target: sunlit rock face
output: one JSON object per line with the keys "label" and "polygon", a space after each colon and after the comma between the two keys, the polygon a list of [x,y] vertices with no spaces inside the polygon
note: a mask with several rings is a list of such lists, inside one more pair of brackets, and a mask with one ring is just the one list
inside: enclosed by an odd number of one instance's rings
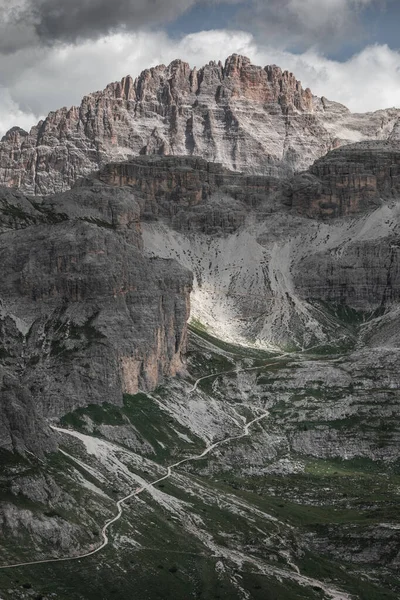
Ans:
{"label": "sunlit rock face", "polygon": [[86,95],[78,107],[65,108],[52,112],[28,133],[18,128],[11,128],[0,144],[0,184],[20,188],[28,194],[46,194],[67,190],[80,177],[97,169],[109,161],[124,160],[133,155],[197,155],[211,162],[218,162],[233,170],[259,174],[281,175],[304,169],[328,151],[345,143],[389,138],[396,135],[400,113],[396,108],[365,115],[352,114],[344,106],[313,95],[309,89],[304,90],[293,74],[274,66],[258,67],[242,56],[232,55],[224,64],[212,62],[198,70],[179,60],[144,71],[135,81],[129,75],[120,82],[110,84],[102,91]]}
{"label": "sunlit rock face", "polygon": [[[336,314],[337,305],[367,314],[395,309],[400,298],[398,250],[399,206],[396,196],[396,144],[371,143],[354,145],[333,151],[300,175],[283,179],[266,176],[244,175],[195,157],[139,157],[124,163],[110,163],[96,176],[104,183],[113,187],[125,186],[140,207],[145,253],[152,257],[174,258],[194,273],[194,288],[191,298],[192,316],[208,326],[221,338],[247,345],[290,347],[307,347],[353,337],[349,329]],[[362,179],[375,179],[369,195],[364,194],[349,175],[339,175],[340,169],[349,173],[356,169]],[[323,188],[335,205],[335,211],[324,210]]]}

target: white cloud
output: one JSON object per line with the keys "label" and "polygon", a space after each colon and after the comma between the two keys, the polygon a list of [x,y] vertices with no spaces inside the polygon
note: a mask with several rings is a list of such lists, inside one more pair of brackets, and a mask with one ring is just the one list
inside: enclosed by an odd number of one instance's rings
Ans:
{"label": "white cloud", "polygon": [[[128,73],[135,77],[144,69],[162,63],[166,64],[177,58],[182,58],[199,67],[214,58],[224,60],[230,53],[237,52],[246,54],[253,44],[251,36],[245,33],[220,31],[195,34],[184,37],[181,41],[172,40],[163,32],[154,33],[142,32],[131,34],[116,34],[94,41],[87,41],[81,44],[22,50],[15,54],[12,61],[0,55],[0,85],[7,87],[12,98],[22,110],[36,114],[42,114],[62,106],[79,103],[83,95],[102,88],[108,83],[120,79]],[[216,48],[224,48],[218,54]]]}
{"label": "white cloud", "polygon": [[246,55],[259,65],[276,64],[295,73],[298,78],[315,93],[346,104],[351,110],[360,112],[393,106],[400,102],[400,53],[382,45],[371,46],[344,62],[329,60],[315,50],[311,50],[299,55],[274,49],[259,43],[248,33],[237,31],[218,30],[191,34],[180,40],[171,39],[163,32],[124,34],[117,34],[92,42],[31,50],[21,50],[13,56],[13,62],[0,55],[0,94],[0,128],[2,132],[11,125],[18,125],[25,128],[37,121],[39,116],[59,107],[79,103],[83,95],[99,89],[129,73],[135,77],[143,69],[161,63],[166,64],[177,57],[199,67],[211,60],[223,60],[230,54],[235,52]]}
{"label": "white cloud", "polygon": [[395,106],[400,107],[400,53],[391,49],[386,45],[375,45],[367,47],[344,62],[330,60],[314,51],[310,50],[301,55],[295,55],[287,52],[269,53],[269,57],[274,58],[276,63],[292,72],[302,81],[304,86],[310,87],[314,94],[325,97],[343,103],[354,112],[367,112]]}
{"label": "white cloud", "polygon": [[12,127],[16,125],[24,129],[29,129],[38,120],[37,116],[31,113],[22,111],[12,99],[8,90],[0,86],[0,139],[4,133]]}

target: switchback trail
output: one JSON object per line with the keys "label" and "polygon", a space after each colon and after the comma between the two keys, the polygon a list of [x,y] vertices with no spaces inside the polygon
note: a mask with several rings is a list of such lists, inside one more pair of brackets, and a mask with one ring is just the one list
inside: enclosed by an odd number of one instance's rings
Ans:
{"label": "switchback trail", "polygon": [[[167,473],[162,477],[139,488],[137,488],[126,496],[116,502],[117,514],[112,518],[106,521],[102,529],[101,534],[103,540],[100,546],[93,550],[84,554],[53,559],[46,559],[19,563],[8,565],[0,566],[0,570],[43,564],[80,560],[93,555],[101,551],[109,544],[108,531],[111,526],[121,518],[123,510],[122,505],[131,498],[135,497],[159,483],[171,477],[173,469],[185,463],[196,460],[200,460],[217,447],[223,444],[227,444],[231,441],[240,439],[249,435],[251,426],[267,417],[269,413],[266,412],[244,425],[244,432],[239,435],[229,437],[209,445],[201,454],[188,457],[167,467]],[[78,437],[74,431],[51,426],[52,429],[60,433]],[[73,457],[68,454],[69,459]],[[63,450],[62,453],[67,454]]]}
{"label": "switchback trail", "polygon": [[[244,425],[244,433],[236,436],[231,436],[210,445],[199,455],[191,456],[184,459],[167,467],[167,473],[162,477],[139,488],[137,488],[125,497],[116,502],[117,514],[112,518],[106,521],[102,529],[101,533],[103,541],[97,548],[81,555],[65,557],[53,559],[46,559],[19,563],[8,565],[0,566],[0,570],[15,568],[25,566],[79,560],[93,555],[104,549],[109,543],[109,539],[107,533],[110,527],[120,519],[123,511],[122,506],[125,502],[161,482],[171,477],[173,469],[185,463],[192,461],[201,459],[217,447],[230,442],[248,436],[250,427],[268,416],[268,411]],[[189,394],[195,391],[201,381],[211,378],[215,378],[227,374],[253,371],[270,366],[288,355],[295,356],[310,350],[310,349],[293,353],[285,352],[275,357],[273,357],[266,363],[256,367],[242,368],[212,374],[198,378],[191,389],[189,390]],[[76,437],[78,437],[73,430],[62,429],[54,426],[49,426],[55,431]],[[69,454],[68,457],[74,459]],[[67,454],[63,450],[62,453]]]}
{"label": "switchback trail", "polygon": [[[219,372],[200,377],[195,382],[193,386],[189,391],[189,393],[193,393],[197,388],[200,382],[208,379],[215,378],[225,375],[236,373],[248,372],[255,371],[272,366],[284,358],[289,357],[292,359],[321,347],[321,343],[314,346],[293,352],[285,352],[269,358],[267,362],[254,367],[250,367],[238,368],[226,371]],[[191,333],[207,344],[211,345],[213,344],[194,332]],[[223,355],[229,354],[234,355],[234,354],[228,351],[218,349]]]}
{"label": "switchback trail", "polygon": [[[255,424],[266,418],[270,413],[265,412],[249,422],[244,424],[243,433],[235,436],[231,436],[209,445],[201,454],[187,457],[167,467],[167,473],[162,477],[139,488],[137,488],[129,494],[116,502],[117,514],[112,518],[106,521],[102,529],[101,533],[103,541],[97,548],[81,555],[64,557],[55,559],[47,559],[18,563],[10,565],[0,566],[0,570],[44,564],[73,561],[78,561],[96,554],[105,548],[109,543],[108,532],[109,528],[121,518],[123,511],[122,505],[130,499],[135,497],[159,483],[171,477],[173,469],[188,462],[202,459],[216,448],[231,441],[238,440],[250,435],[250,428]],[[287,577],[303,585],[317,587],[324,591],[333,600],[352,600],[354,597],[346,593],[331,587],[320,581],[306,576],[301,575],[296,567],[295,572],[287,572],[282,569],[275,568],[271,574],[280,577]],[[79,434],[74,431],[51,426],[52,429],[57,432],[79,438]],[[196,381],[189,393],[193,393],[197,388],[198,384],[201,380],[222,375],[225,373],[217,373],[200,378]],[[252,371],[261,367],[252,367],[228,371],[228,373],[239,372]],[[287,355],[287,352],[271,360],[274,362],[262,365],[261,368],[268,366],[283,357]],[[71,459],[76,460],[72,456],[62,450],[59,450]]]}
{"label": "switchback trail", "polygon": [[229,374],[247,372],[259,370],[265,368],[269,366],[273,366],[277,361],[287,356],[286,352],[285,354],[280,355],[274,359],[269,359],[272,361],[255,367],[243,368],[234,369],[227,371],[219,372],[211,374],[201,377],[197,379],[193,386],[189,391],[189,393],[193,393],[197,388],[200,382],[208,379],[220,377],[220,376]]}

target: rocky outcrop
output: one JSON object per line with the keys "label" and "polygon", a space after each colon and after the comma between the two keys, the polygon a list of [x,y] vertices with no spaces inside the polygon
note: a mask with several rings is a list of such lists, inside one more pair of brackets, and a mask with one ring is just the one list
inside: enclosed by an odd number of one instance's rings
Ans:
{"label": "rocky outcrop", "polygon": [[[364,168],[376,178],[374,194],[364,203],[354,201],[354,187],[347,192],[354,210],[351,218],[327,218],[293,201],[299,180],[285,180],[235,173],[195,157],[142,157],[123,163],[111,163],[98,174],[99,179],[112,186],[127,186],[140,207],[144,238],[144,249],[148,256],[175,259],[194,273],[194,290],[192,296],[192,315],[217,335],[235,343],[294,348],[335,343],[339,345],[354,342],[354,328],[346,320],[370,318],[397,306],[400,299],[400,284],[398,252],[398,220],[399,206],[396,200],[396,147],[379,144],[367,146],[361,144],[337,150],[327,157],[326,181],[338,182],[332,172],[340,165],[349,171],[353,168],[347,157],[357,157],[354,163],[362,174]],[[309,178],[322,186],[324,174],[324,163],[321,159],[302,178]],[[312,208],[315,199],[310,192],[304,197]]]}
{"label": "rocky outcrop", "polygon": [[365,142],[345,146],[329,153],[324,157],[315,162],[307,172],[296,177],[293,183],[293,205],[300,214],[315,218],[329,218],[356,215],[379,206],[382,200],[398,196],[400,192],[400,146],[398,142],[391,142]]}
{"label": "rocky outcrop", "polygon": [[[167,375],[175,375],[183,369],[182,357],[186,342],[186,324],[189,314],[190,273],[171,260],[144,258],[142,251],[139,208],[130,194],[125,191],[94,183],[57,197],[28,199],[20,194],[2,190],[0,200],[0,252],[2,267],[0,294],[1,361],[10,377],[3,377],[6,393],[1,395],[0,412],[6,414],[15,407],[31,406],[25,414],[31,425],[21,429],[28,448],[35,421],[28,418],[33,406],[42,417],[59,416],[81,405],[104,402],[121,403],[123,392],[136,393],[139,388],[151,390]],[[10,447],[19,434],[12,419],[5,420],[1,434],[1,445]]]}
{"label": "rocky outcrop", "polygon": [[41,417],[37,409],[35,401],[29,389],[21,384],[17,375],[0,366],[0,449],[15,452],[23,453],[27,450],[38,456],[56,450],[56,444],[51,431]]}
{"label": "rocky outcrop", "polygon": [[391,307],[400,301],[400,270],[398,237],[392,234],[385,238],[348,242],[345,247],[316,253],[305,258],[298,263],[298,268],[295,278],[295,285],[302,298],[322,300],[352,307],[357,310],[368,312]]}
{"label": "rocky outcrop", "polygon": [[231,169],[250,173],[280,175],[307,168],[315,159],[341,144],[366,139],[386,139],[395,131],[400,115],[399,110],[391,109],[367,115],[353,115],[342,105],[312,95],[309,89],[304,90],[294,75],[275,66],[256,67],[245,57],[233,55],[224,64],[212,62],[198,70],[179,60],[144,71],[135,81],[129,75],[119,82],[108,85],[105,90],[84,96],[80,107],[65,108],[52,112],[28,133],[18,128],[10,129],[0,144],[0,184],[20,188],[28,194],[54,193],[69,189],[78,178],[95,170],[108,162],[145,154],[172,155],[198,155],[211,162],[219,162]]}
{"label": "rocky outcrop", "polygon": [[243,225],[250,211],[269,213],[281,205],[282,197],[288,194],[289,186],[286,181],[266,176],[251,176],[231,171],[216,163],[210,163],[199,157],[138,157],[127,162],[107,164],[98,175],[100,181],[113,186],[129,186],[140,207],[142,220],[147,221],[162,220],[172,225],[174,229],[182,231],[198,231],[210,234],[231,233]]}
{"label": "rocky outcrop", "polygon": [[[190,494],[201,499],[199,515],[186,512],[192,503],[155,488],[151,503],[124,502],[124,536],[112,535],[119,558],[148,545],[148,519],[164,521],[169,509],[172,522],[189,523],[188,533],[193,534],[210,502],[210,482],[214,478],[233,486],[221,505],[221,487],[215,488],[216,508],[232,506],[233,489],[242,491],[232,513],[249,521],[251,504],[243,504],[243,490],[269,499],[274,516],[254,510],[253,516],[261,519],[253,534],[245,526],[232,537],[230,526],[223,538],[238,550],[241,530],[244,563],[253,552],[257,560],[268,555],[280,578],[286,561],[291,584],[307,551],[326,553],[357,563],[397,566],[396,465],[399,457],[399,340],[400,288],[398,111],[383,111],[367,117],[355,117],[327,100],[313,98],[291,75],[276,68],[259,69],[238,56],[195,72],[181,62],[147,71],[135,83],[129,78],[87,99],[84,108],[58,112],[29,135],[17,129],[9,131],[0,149],[7,183],[32,191],[68,188],[82,174],[101,167],[96,173],[79,179],[70,191],[41,198],[4,188],[0,191],[0,460],[5,464],[0,479],[3,564],[32,559],[19,550],[27,534],[36,557],[76,556],[99,546],[103,523],[115,515],[115,503],[149,480],[160,482],[160,458],[207,478],[206,495],[180,470],[182,498]],[[190,377],[171,381],[159,391],[127,398],[121,410],[123,393],[152,390],[166,377],[182,373],[193,278],[192,313],[199,335],[193,335],[189,361]],[[336,149],[297,177],[274,177],[271,172],[288,173],[330,147],[357,136],[390,138],[388,142],[363,142]],[[56,449],[56,435],[47,420],[63,416],[75,429],[85,429],[95,437],[63,436],[64,454],[44,455]],[[289,525],[287,539],[279,537],[271,545],[269,534],[259,546],[259,528],[284,524],[289,508],[295,522],[307,513],[307,528]],[[247,444],[221,444],[208,461],[185,461],[183,457],[204,456],[204,444],[240,439],[248,429]],[[208,549],[215,555],[216,532],[221,539],[220,522],[210,534],[200,528],[198,541],[211,540]],[[207,333],[244,347],[241,351],[222,343],[213,346]],[[377,509],[375,520],[364,527],[362,513]],[[283,349],[275,358],[259,349]],[[66,415],[78,407],[107,403]],[[205,160],[219,155],[223,164]],[[366,479],[372,462],[380,462]],[[38,458],[15,455],[33,452]]]}
{"label": "rocky outcrop", "polygon": [[[46,415],[61,415],[85,402],[121,402],[121,393],[154,388],[164,375],[176,374],[182,368],[192,271],[194,275],[193,315],[214,333],[233,343],[291,348],[354,342],[354,331],[343,316],[343,307],[368,315],[395,310],[400,296],[398,253],[398,205],[399,181],[398,110],[354,117],[342,106],[310,96],[291,75],[274,67],[258,68],[242,57],[233,56],[224,65],[212,63],[197,72],[180,61],[146,71],[135,81],[128,78],[84,99],[81,108],[56,112],[28,136],[16,128],[8,133],[1,148],[12,157],[44,152],[45,161],[22,162],[23,181],[13,167],[6,171],[10,183],[33,191],[69,187],[81,174],[99,167],[95,175],[80,178],[72,190],[54,196],[29,198],[21,192],[4,190],[0,199],[0,252],[4,273],[0,286],[5,369],[15,375],[17,367],[26,370],[19,382]],[[279,156],[281,174],[309,161],[327,148],[358,136],[376,139],[336,148],[299,175],[284,178],[265,173]],[[9,325],[10,318],[21,335],[8,334]],[[122,147],[135,156],[124,162]],[[20,146],[20,154],[11,152],[9,144]],[[266,148],[276,143],[274,157]],[[263,171],[264,175],[248,174],[248,170]],[[300,144],[308,150],[300,157]],[[103,165],[108,157],[119,158]],[[237,171],[244,164],[247,174]]]}

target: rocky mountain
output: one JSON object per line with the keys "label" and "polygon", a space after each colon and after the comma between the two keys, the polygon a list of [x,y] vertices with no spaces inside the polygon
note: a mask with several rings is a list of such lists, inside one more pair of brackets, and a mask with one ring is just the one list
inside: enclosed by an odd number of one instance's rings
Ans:
{"label": "rocky mountain", "polygon": [[[126,192],[93,184],[56,197],[28,198],[17,192],[2,190],[0,202],[0,252],[2,264],[1,296],[1,356],[5,371],[3,378],[4,393],[1,446],[10,450],[37,449],[40,442],[33,432],[36,414],[46,417],[60,416],[80,406],[106,401],[120,405],[123,393],[154,389],[164,376],[174,376],[183,369],[182,358],[186,345],[186,325],[189,315],[189,298],[192,282],[191,274],[172,260],[144,258],[139,206]],[[22,424],[17,416],[25,413]],[[16,420],[13,427],[10,409]],[[13,383],[17,376],[18,386]]]}
{"label": "rocky mountain", "polygon": [[84,99],[80,108],[55,112],[29,134],[14,128],[1,143],[0,234],[1,279],[0,288],[0,590],[6,599],[66,600],[131,599],[133,588],[140,598],[186,600],[190,597],[232,600],[395,600],[399,597],[400,527],[398,509],[400,456],[399,437],[400,189],[399,109],[355,116],[338,104],[317,98],[277,67],[256,68],[246,59],[234,55],[223,65],[213,63],[196,72],[180,61],[144,72],[135,82],[128,78]]}
{"label": "rocky mountain", "polygon": [[275,66],[256,67],[246,57],[231,55],[224,64],[212,62],[198,70],[179,60],[147,70],[134,80],[129,76],[119,82],[108,85],[105,90],[84,96],[80,107],[64,108],[51,113],[28,133],[18,128],[11,128],[0,144],[0,184],[19,188],[29,194],[48,194],[63,191],[71,187],[78,178],[95,170],[110,161],[125,160],[133,155],[198,155],[210,162],[220,162],[230,169],[259,174],[281,175],[306,168],[328,151],[341,145],[364,140],[385,140],[398,134],[400,113],[398,109],[381,110],[371,114],[352,114],[342,105],[313,95],[309,89],[304,90],[294,75]]}
{"label": "rocky mountain", "polygon": [[308,172],[301,174],[297,177],[292,200],[293,205],[302,214],[312,217],[340,217],[360,214],[381,204],[382,199],[396,198],[400,190],[400,144],[398,140],[387,140],[378,142],[364,142],[348,145],[330,153],[315,162],[311,167]]}
{"label": "rocky mountain", "polygon": [[335,317],[338,307],[343,306],[370,316],[395,310],[399,300],[398,223],[396,164],[400,155],[395,144],[368,142],[336,149],[318,161],[307,171],[288,179],[279,179],[268,176],[250,176],[228,171],[225,167],[196,158],[162,157],[138,157],[126,163],[110,163],[96,177],[111,186],[126,185],[139,204],[142,216],[145,251],[151,257],[174,258],[194,273],[194,288],[191,299],[192,317],[202,322],[216,335],[231,342],[263,347],[306,347],[350,339],[348,327]]}

